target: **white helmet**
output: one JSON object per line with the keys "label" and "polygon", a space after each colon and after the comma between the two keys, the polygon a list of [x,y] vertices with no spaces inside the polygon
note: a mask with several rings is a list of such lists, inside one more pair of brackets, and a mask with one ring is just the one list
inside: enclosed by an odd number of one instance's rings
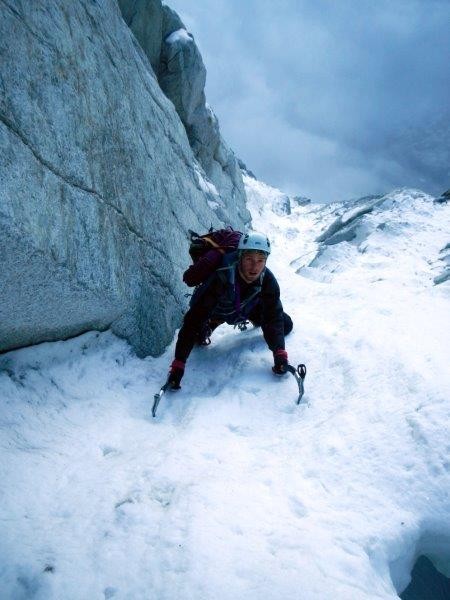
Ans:
{"label": "white helmet", "polygon": [[248,232],[250,233],[243,234],[239,241],[238,250],[240,253],[246,250],[250,250],[264,252],[268,256],[271,251],[270,242],[266,235],[256,232]]}

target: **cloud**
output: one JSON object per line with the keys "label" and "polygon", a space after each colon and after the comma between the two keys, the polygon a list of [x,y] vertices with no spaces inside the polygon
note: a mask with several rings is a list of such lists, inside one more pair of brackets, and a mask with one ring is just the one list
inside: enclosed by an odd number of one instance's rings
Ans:
{"label": "cloud", "polygon": [[260,178],[289,192],[308,195],[322,201],[385,191],[396,187],[413,186],[438,194],[450,186],[450,71],[448,67],[450,44],[447,28],[450,18],[450,2],[435,0],[339,0],[280,0],[275,4],[266,0],[227,1],[223,0],[174,0],[169,3],[176,9],[196,38],[207,68],[207,98],[220,120],[223,135],[234,150]]}

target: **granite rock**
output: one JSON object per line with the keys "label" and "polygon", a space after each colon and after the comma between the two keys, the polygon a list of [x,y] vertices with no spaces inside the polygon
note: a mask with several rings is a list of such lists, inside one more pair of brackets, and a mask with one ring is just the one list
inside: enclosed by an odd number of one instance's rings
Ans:
{"label": "granite rock", "polygon": [[[231,224],[238,229],[244,225],[240,210],[227,211],[225,198],[218,198],[213,186],[208,186],[189,145],[186,132],[173,105],[162,92],[150,64],[158,54],[158,42],[146,46],[145,53],[125,23],[115,0],[77,0],[60,4],[37,0],[31,3],[0,3],[0,272],[0,351],[70,337],[91,329],[109,328],[129,340],[139,356],[160,354],[170,341],[187,304],[180,273],[188,266],[188,228],[201,231],[212,225]],[[157,14],[158,2],[134,3],[146,6],[150,14]],[[162,29],[162,17],[153,23],[155,33]]]}
{"label": "granite rock", "polygon": [[[203,178],[208,179],[215,189],[218,204],[225,208],[226,212],[233,218],[249,222],[250,215],[246,208],[246,197],[241,172],[237,159],[221,136],[218,120],[211,107],[207,104],[205,96],[206,69],[193,35],[188,31],[176,12],[159,0],[120,0],[119,4],[124,18],[149,59],[164,93],[172,102],[185,128],[191,147],[200,166]],[[156,60],[154,51],[156,47],[160,48],[159,64]]]}

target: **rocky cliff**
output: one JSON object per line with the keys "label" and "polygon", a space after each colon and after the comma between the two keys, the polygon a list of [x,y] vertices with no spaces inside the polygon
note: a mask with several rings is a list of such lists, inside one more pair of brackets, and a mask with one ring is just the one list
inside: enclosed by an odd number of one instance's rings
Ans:
{"label": "rocky cliff", "polygon": [[[227,222],[241,228],[249,218],[239,181],[240,173],[229,175],[224,169],[213,179],[218,170],[212,158],[208,176],[207,162],[196,149],[172,101],[168,100],[156,75],[168,50],[166,16],[170,10],[155,1],[130,3],[130,8],[147,8],[150,19],[127,19],[124,2],[120,2],[125,19],[133,25],[131,33],[115,0],[79,0],[58,4],[37,0],[32,3],[1,0],[0,15],[0,350],[72,336],[86,330],[108,328],[129,340],[139,355],[158,354],[171,339],[186,304],[180,274],[187,264],[187,228],[199,229]],[[189,85],[189,75],[179,89]]]}
{"label": "rocky cliff", "polygon": [[212,109],[206,102],[205,93],[206,70],[193,35],[188,31],[176,12],[159,0],[118,0],[124,19],[130,27],[147,56],[161,87],[165,94],[172,102],[186,130],[190,144],[195,156],[220,195],[233,200],[228,209],[236,211],[235,217],[242,217],[245,204],[245,192],[238,161],[221,136],[217,118]]}

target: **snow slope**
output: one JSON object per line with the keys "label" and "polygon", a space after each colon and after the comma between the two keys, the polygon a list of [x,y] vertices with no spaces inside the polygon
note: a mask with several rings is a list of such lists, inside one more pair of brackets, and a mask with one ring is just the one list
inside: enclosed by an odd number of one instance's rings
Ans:
{"label": "snow slope", "polygon": [[433,284],[444,267],[441,252],[450,240],[450,208],[415,190],[397,191],[387,196],[328,206],[300,206],[277,190],[245,178],[255,229],[266,231],[274,243],[269,265],[280,280],[284,305],[296,324],[286,343],[291,362],[308,364],[305,401],[297,408],[295,379],[271,376],[272,359],[258,330],[238,331],[224,326],[215,332],[212,345],[191,354],[181,392],[162,398],[157,419],[151,419],[152,396],[162,383],[173,353],[173,345],[158,359],[137,360],[126,344],[109,333],[90,333],[75,339],[11,352],[0,357],[0,444],[2,455],[0,470],[0,598],[73,599],[243,600],[392,599],[407,585],[416,556],[425,552],[450,574],[450,471],[449,282]]}

